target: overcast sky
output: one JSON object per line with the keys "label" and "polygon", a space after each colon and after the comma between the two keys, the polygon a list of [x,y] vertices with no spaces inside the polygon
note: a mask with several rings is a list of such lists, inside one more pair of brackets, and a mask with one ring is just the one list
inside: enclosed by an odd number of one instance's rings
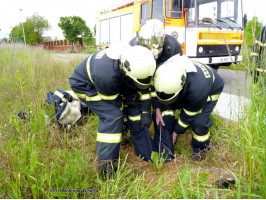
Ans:
{"label": "overcast sky", "polygon": [[[31,17],[33,14],[37,14],[47,19],[51,27],[51,29],[43,35],[52,36],[52,38],[63,39],[62,31],[58,26],[59,21],[60,17],[71,16],[79,16],[85,20],[88,25],[92,30],[95,24],[97,12],[101,9],[114,4],[117,4],[122,1],[127,1],[125,0],[61,0],[0,0],[0,38],[7,37],[11,30],[11,27],[15,26],[19,24],[21,20],[25,21],[27,17]],[[266,24],[266,0],[243,0],[243,11],[248,14],[249,20],[254,15],[258,16],[259,20]]]}

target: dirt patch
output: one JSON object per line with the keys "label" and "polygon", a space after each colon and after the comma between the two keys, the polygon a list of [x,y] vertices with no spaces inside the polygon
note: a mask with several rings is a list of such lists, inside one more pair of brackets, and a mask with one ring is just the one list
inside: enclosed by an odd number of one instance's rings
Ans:
{"label": "dirt patch", "polygon": [[[164,175],[165,182],[169,182],[165,189],[171,189],[174,184],[180,182],[185,185],[191,180],[193,182],[200,180],[200,184],[210,185],[214,185],[215,181],[222,180],[228,178],[234,179],[234,176],[229,172],[234,169],[229,168],[230,164],[235,158],[231,158],[225,159],[220,158],[217,162],[217,156],[212,156],[215,154],[219,154],[219,149],[214,149],[207,154],[206,160],[199,162],[195,162],[190,160],[190,151],[184,153],[175,151],[175,158],[172,162],[165,163],[161,170],[157,171],[154,167],[152,163],[149,163],[142,160],[134,154],[134,148],[132,144],[128,144],[124,145],[121,145],[121,152],[127,155],[126,165],[132,169],[137,173],[141,174],[145,172],[145,177],[148,182],[152,182],[157,180],[159,176]],[[184,143],[188,146],[189,142],[190,134],[188,134],[183,136]],[[233,159],[229,161],[228,159]]]}

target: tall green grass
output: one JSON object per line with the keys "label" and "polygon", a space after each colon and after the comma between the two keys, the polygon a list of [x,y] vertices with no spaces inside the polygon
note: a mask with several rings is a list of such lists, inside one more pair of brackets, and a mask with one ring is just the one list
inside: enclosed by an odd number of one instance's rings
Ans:
{"label": "tall green grass", "polygon": [[[1,102],[0,111],[0,198],[202,198],[265,198],[265,114],[265,93],[257,83],[252,85],[250,104],[246,105],[246,111],[239,123],[230,122],[213,115],[214,124],[211,128],[212,138],[212,149],[209,153],[206,161],[199,163],[193,163],[188,160],[192,151],[188,144],[192,136],[188,133],[178,138],[178,144],[175,148],[176,160],[164,166],[158,171],[152,169],[152,164],[146,164],[148,170],[142,167],[141,162],[131,165],[132,158],[126,152],[120,151],[119,170],[115,177],[103,182],[98,175],[95,166],[95,141],[98,119],[94,114],[84,117],[79,125],[74,129],[67,133],[59,129],[54,120],[54,110],[44,103],[47,92],[60,88],[66,90],[70,89],[68,79],[74,68],[82,61],[79,59],[64,61],[54,59],[52,54],[41,49],[19,45],[0,45],[0,98]],[[215,170],[226,172],[235,178],[237,185],[222,189],[213,184],[220,176]],[[17,112],[26,109],[33,112],[25,120],[17,119]],[[86,189],[86,192],[56,192],[55,189]]]}

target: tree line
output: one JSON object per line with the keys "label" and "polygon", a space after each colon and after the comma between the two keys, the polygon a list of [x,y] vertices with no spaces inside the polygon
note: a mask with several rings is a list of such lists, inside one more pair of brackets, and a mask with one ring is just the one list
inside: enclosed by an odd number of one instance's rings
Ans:
{"label": "tree line", "polygon": [[[92,32],[86,24],[85,20],[78,16],[70,16],[68,17],[60,17],[60,21],[57,25],[62,29],[64,37],[71,42],[73,48],[73,43],[79,40],[81,36],[85,45],[95,45],[96,26]],[[49,30],[51,28],[48,22],[44,17],[38,15],[34,15],[28,18],[23,23],[25,34],[27,44],[39,44],[44,41],[42,36],[44,32]],[[259,22],[257,17],[253,17],[247,24],[244,30],[244,38],[246,43],[248,47],[252,47],[254,40],[257,36],[262,28],[262,24]],[[19,24],[13,27],[9,36],[9,40],[16,42],[24,42],[24,38],[23,34],[22,25],[20,22]]]}
{"label": "tree line", "polygon": [[[39,44],[44,41],[43,35],[45,31],[47,31],[51,28],[48,22],[44,17],[38,15],[34,15],[27,18],[23,25],[20,23],[12,28],[11,32],[9,35],[9,41],[18,42],[24,42],[23,28],[24,26],[25,38],[27,44]],[[62,29],[64,37],[71,42],[73,47],[73,43],[79,40],[79,37],[82,37],[84,45],[95,45],[95,40],[96,28],[94,27],[93,33],[90,29],[86,24],[85,20],[78,16],[73,16],[69,17],[60,17],[60,21],[57,25]]]}

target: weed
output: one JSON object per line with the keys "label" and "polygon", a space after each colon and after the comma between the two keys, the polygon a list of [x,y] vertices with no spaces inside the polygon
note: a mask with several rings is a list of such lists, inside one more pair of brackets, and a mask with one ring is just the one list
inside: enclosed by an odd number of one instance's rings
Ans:
{"label": "weed", "polygon": [[161,170],[166,160],[166,157],[164,157],[165,151],[165,149],[163,149],[163,153],[162,151],[160,156],[158,152],[154,152],[154,151],[152,152],[151,157],[152,162],[151,162],[153,165],[156,171],[157,170],[159,172],[161,172]]}

